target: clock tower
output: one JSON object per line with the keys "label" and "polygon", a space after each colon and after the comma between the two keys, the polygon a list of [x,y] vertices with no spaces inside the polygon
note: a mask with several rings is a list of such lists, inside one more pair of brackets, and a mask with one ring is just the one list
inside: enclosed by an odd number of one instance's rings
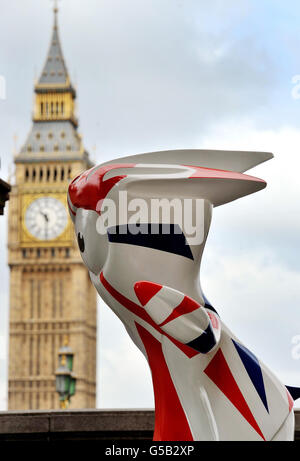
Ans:
{"label": "clock tower", "polygon": [[62,52],[59,36],[57,17],[58,9],[54,7],[54,23],[50,46],[45,64],[39,79],[34,86],[35,98],[33,114],[33,125],[25,143],[15,158],[15,182],[10,195],[8,237],[8,258],[10,270],[10,310],[8,410],[31,409],[59,409],[59,401],[55,389],[55,372],[58,365],[58,352],[67,337],[74,354],[74,369],[77,379],[76,394],[72,399],[70,408],[95,408],[96,381],[96,293],[90,282],[88,273],[82,263],[67,211],[66,193],[70,179],[92,166],[77,129],[78,123],[75,111],[76,90],[71,83]]}

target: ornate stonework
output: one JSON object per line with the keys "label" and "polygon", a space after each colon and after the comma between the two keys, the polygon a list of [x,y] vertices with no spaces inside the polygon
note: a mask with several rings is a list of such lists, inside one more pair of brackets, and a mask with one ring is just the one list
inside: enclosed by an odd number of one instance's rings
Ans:
{"label": "ornate stonework", "polygon": [[41,76],[35,87],[35,99],[33,125],[24,145],[15,159],[16,175],[10,196],[9,213],[8,258],[10,270],[10,322],[9,345],[9,387],[8,410],[27,409],[59,409],[58,396],[55,391],[55,371],[58,365],[58,350],[63,345],[64,337],[68,335],[70,345],[75,353],[74,368],[77,378],[77,391],[71,402],[71,408],[95,408],[96,384],[96,293],[90,282],[88,273],[82,263],[68,217],[63,213],[67,208],[66,193],[70,179],[92,166],[77,129],[75,106],[76,93],[71,84],[61,49],[57,21],[57,9],[55,9],[55,19],[49,51]]}

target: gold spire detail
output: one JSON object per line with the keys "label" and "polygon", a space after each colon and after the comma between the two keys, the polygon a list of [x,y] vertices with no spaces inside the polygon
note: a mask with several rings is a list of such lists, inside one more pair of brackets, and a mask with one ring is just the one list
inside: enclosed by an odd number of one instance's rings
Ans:
{"label": "gold spire detail", "polygon": [[53,10],[56,16],[56,14],[57,14],[59,10],[58,5],[58,0],[53,0],[54,2],[54,6]]}
{"label": "gold spire detail", "polygon": [[35,85],[35,93],[36,93],[33,118],[34,122],[45,121],[63,121],[68,120],[72,122],[74,126],[77,126],[76,112],[75,105],[76,93],[71,83],[60,44],[57,18],[58,10],[58,0],[52,0],[54,3],[54,25],[48,53],[41,75],[38,81]]}

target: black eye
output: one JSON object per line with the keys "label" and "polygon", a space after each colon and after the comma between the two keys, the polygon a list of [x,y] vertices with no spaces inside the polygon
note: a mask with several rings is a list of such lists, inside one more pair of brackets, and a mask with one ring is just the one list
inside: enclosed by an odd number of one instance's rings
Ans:
{"label": "black eye", "polygon": [[77,237],[78,243],[79,248],[82,253],[85,251],[85,245],[83,235],[79,232]]}

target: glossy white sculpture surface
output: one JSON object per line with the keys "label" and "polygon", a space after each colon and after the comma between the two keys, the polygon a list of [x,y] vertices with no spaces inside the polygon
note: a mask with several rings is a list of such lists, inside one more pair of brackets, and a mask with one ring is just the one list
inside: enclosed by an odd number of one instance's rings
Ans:
{"label": "glossy white sculpture surface", "polygon": [[[218,206],[263,189],[267,184],[260,179],[242,173],[248,169],[271,158],[273,154],[254,152],[183,150],[144,154],[120,159],[95,167],[76,178],[69,186],[68,203],[82,257],[90,273],[91,280],[102,298],[122,321],[131,338],[147,359],[152,373],[155,401],[155,427],[154,440],[293,440],[294,432],[293,400],[286,387],[235,336],[222,321],[215,309],[206,299],[201,289],[199,277],[201,259],[210,225],[213,207]],[[197,239],[185,230],[194,213],[200,215]],[[161,199],[163,212],[171,204],[175,207],[171,213],[150,213],[154,202]],[[111,203],[115,206],[115,220],[111,223],[107,210]],[[134,213],[139,215],[137,224],[133,221]],[[187,211],[180,215],[179,209]]]}

